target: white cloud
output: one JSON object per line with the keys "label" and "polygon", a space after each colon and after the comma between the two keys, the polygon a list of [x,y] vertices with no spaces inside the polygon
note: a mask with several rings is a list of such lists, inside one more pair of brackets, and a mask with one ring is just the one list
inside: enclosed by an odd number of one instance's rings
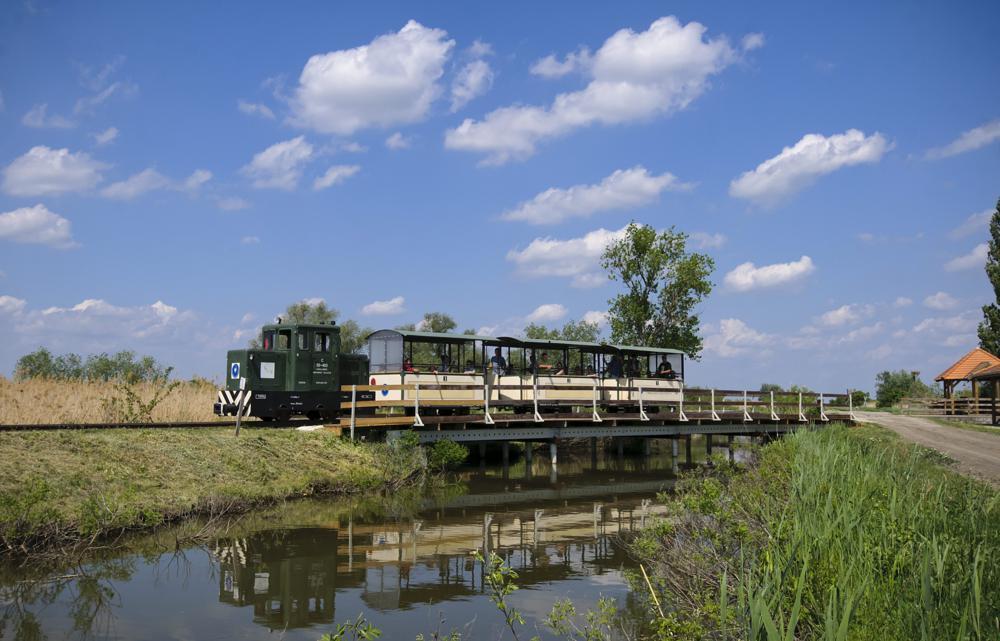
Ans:
{"label": "white cloud", "polygon": [[583,322],[595,324],[601,327],[607,326],[609,319],[608,311],[586,311],[582,317]]}
{"label": "white cloud", "polygon": [[928,296],[924,299],[923,304],[929,308],[939,310],[946,310],[954,308],[958,305],[958,301],[948,293],[941,291]]}
{"label": "white cloud", "polygon": [[619,169],[595,185],[577,185],[567,189],[551,188],[538,194],[533,198],[504,213],[501,218],[510,221],[524,221],[533,224],[554,224],[573,217],[586,217],[604,211],[633,209],[655,202],[663,190],[681,190],[690,187],[668,172],[658,176],[652,175],[641,165],[628,169]]}
{"label": "white cloud", "polygon": [[388,300],[380,301],[375,301],[362,307],[361,313],[364,315],[394,315],[399,314],[405,311],[405,300],[403,296],[398,296]]}
{"label": "white cloud", "polygon": [[341,151],[352,153],[361,153],[365,152],[369,149],[365,146],[353,141],[349,141],[343,143],[338,146]]}
{"label": "white cloud", "polygon": [[820,134],[807,134],[792,147],[786,147],[776,156],[765,161],[752,171],[746,172],[731,182],[729,192],[734,197],[746,199],[765,206],[776,205],[809,186],[821,176],[851,165],[878,162],[891,146],[879,132],[868,136],[855,128],[842,133],[827,137]]}
{"label": "white cloud", "polygon": [[451,88],[451,113],[456,112],[472,100],[486,93],[492,86],[494,78],[494,73],[488,62],[480,59],[469,62],[460,69],[453,80]]}
{"label": "white cloud", "polygon": [[547,78],[558,78],[574,72],[587,72],[592,64],[592,56],[588,48],[582,47],[576,51],[567,54],[561,62],[553,53],[538,60],[530,68],[531,74]]}
{"label": "white cloud", "polygon": [[250,203],[244,199],[239,197],[221,197],[216,200],[216,205],[221,209],[225,211],[236,211],[248,208],[250,207]]}
{"label": "white cloud", "polygon": [[758,267],[752,262],[744,262],[725,275],[724,282],[731,290],[742,292],[763,288],[779,286],[799,281],[812,273],[816,269],[812,260],[809,256],[802,256],[799,260],[786,263],[780,263]]}
{"label": "white cloud", "polygon": [[395,132],[385,140],[385,145],[388,149],[397,150],[409,148],[411,144],[411,140],[405,136],[400,132]]}
{"label": "white cloud", "polygon": [[116,94],[120,93],[126,95],[133,94],[137,89],[136,85],[126,82],[118,81],[109,85],[103,89],[92,95],[83,97],[77,100],[74,109],[74,115],[93,114],[97,108]]}
{"label": "white cloud", "polygon": [[272,110],[266,105],[258,103],[251,103],[240,99],[238,102],[238,108],[243,114],[258,116],[272,120],[276,118]]}
{"label": "white cloud", "polygon": [[928,159],[939,159],[953,156],[978,149],[1000,140],[1000,119],[996,119],[963,133],[956,139],[947,145],[941,147],[928,150],[924,156]]}
{"label": "white cloud", "polygon": [[260,243],[260,238],[256,236],[245,236],[241,238],[241,244],[248,245],[255,245]]}
{"label": "white cloud", "polygon": [[171,184],[169,179],[153,169],[148,168],[123,181],[115,182],[101,190],[101,195],[107,198],[122,200],[130,200],[148,192],[167,188]]}
{"label": "white cloud", "polygon": [[7,315],[16,315],[21,313],[24,309],[26,305],[26,301],[9,295],[0,295],[0,314]]}
{"label": "white cloud", "polygon": [[572,287],[580,289],[587,289],[599,287],[607,283],[609,279],[606,274],[593,272],[595,273],[585,273],[574,276],[571,282]]}
{"label": "white cloud", "polygon": [[866,357],[871,360],[881,361],[885,359],[893,353],[892,348],[886,343],[866,352]]}
{"label": "white cloud", "polygon": [[843,336],[838,338],[833,341],[837,344],[860,342],[868,340],[881,333],[884,329],[885,325],[881,322],[877,322],[872,325],[860,327],[849,332]]}
{"label": "white cloud", "polygon": [[107,168],[106,164],[94,160],[84,152],[71,153],[68,149],[54,149],[44,146],[36,146],[10,163],[4,170],[3,191],[13,196],[32,196],[51,195],[92,189],[102,180],[101,171]]}
{"label": "white cloud", "polygon": [[706,326],[706,336],[704,342],[705,350],[721,357],[733,357],[743,355],[755,348],[764,348],[773,341],[773,336],[752,329],[742,320],[732,318],[720,320],[718,326],[710,325]]}
{"label": "white cloud", "polygon": [[315,179],[313,186],[314,190],[321,190],[342,182],[359,172],[361,168],[359,165],[336,165],[330,167],[322,176]]}
{"label": "white cloud", "polygon": [[118,136],[120,132],[117,128],[112,126],[101,132],[96,133],[92,135],[97,145],[100,146],[106,145],[114,141]]}
{"label": "white cloud", "polygon": [[970,235],[977,234],[987,229],[993,214],[993,210],[985,210],[981,212],[972,214],[956,228],[949,232],[949,236],[954,239],[958,239],[966,237]]}
{"label": "white cloud", "polygon": [[42,337],[45,341],[62,342],[71,341],[74,346],[83,345],[84,349],[75,346],[74,351],[103,351],[110,346],[131,345],[130,341],[152,341],[165,340],[168,345],[178,338],[190,339],[191,323],[196,317],[192,312],[180,310],[159,300],[151,304],[129,307],[113,305],[101,299],[87,299],[69,308],[53,307],[42,310],[24,310],[14,325],[14,331],[19,334]]}
{"label": "white cloud", "polygon": [[48,105],[44,103],[33,106],[22,118],[22,124],[28,127],[37,128],[71,128],[75,126],[74,122],[60,115],[48,115]]}
{"label": "white cloud", "polygon": [[947,262],[944,267],[946,271],[953,272],[982,267],[986,262],[987,257],[989,250],[987,243],[981,243],[975,247],[967,254],[955,258]]}
{"label": "white cloud", "polygon": [[432,103],[441,93],[439,81],[454,44],[443,30],[428,28],[411,19],[399,32],[379,36],[367,45],[312,56],[303,68],[291,102],[294,124],[323,133],[349,135],[360,129],[376,126],[388,126],[419,121],[425,117]]}
{"label": "white cloud", "polygon": [[241,169],[242,173],[252,178],[254,187],[261,188],[274,188],[288,190],[294,190],[297,186],[304,167],[314,156],[314,148],[301,136],[277,143],[254,155],[250,163]]}
{"label": "white cloud", "polygon": [[699,232],[693,232],[688,236],[693,242],[696,248],[701,249],[717,249],[723,247],[729,239],[724,234],[718,233]]}
{"label": "white cloud", "polygon": [[514,105],[492,111],[481,121],[466,119],[457,127],[446,132],[445,143],[446,148],[484,153],[488,164],[498,164],[532,155],[540,141],[565,135],[577,129],[595,124],[612,125],[648,119],[658,115],[667,115],[684,108],[707,89],[710,77],[722,71],[736,59],[736,53],[724,37],[705,40],[706,27],[694,21],[684,25],[671,16],[658,19],[645,31],[637,33],[628,28],[611,35],[594,55],[588,70],[591,80],[586,87],[578,91],[560,94],[547,107]]}
{"label": "white cloud", "polygon": [[531,322],[548,322],[557,321],[566,316],[567,310],[565,306],[555,303],[541,304],[526,317],[526,321]]}
{"label": "white cloud", "polygon": [[506,259],[515,264],[517,273],[528,278],[545,277],[572,277],[574,285],[582,287],[594,286],[608,281],[600,271],[599,260],[605,248],[609,243],[624,236],[626,227],[619,230],[613,231],[602,228],[588,233],[582,237],[565,240],[560,240],[549,238],[536,238],[523,250],[512,249],[507,254]]}
{"label": "white cloud", "polygon": [[945,333],[949,334],[966,333],[973,330],[978,326],[979,318],[974,312],[967,312],[952,317],[934,318],[926,318],[913,327],[913,331],[917,333]]}
{"label": "white cloud", "polygon": [[31,244],[41,244],[60,249],[75,247],[77,243],[73,241],[70,221],[50,211],[42,204],[38,204],[32,207],[25,207],[8,212],[0,213],[0,239],[18,243]]}
{"label": "white cloud", "polygon": [[819,319],[820,323],[828,327],[836,327],[844,325],[856,323],[863,318],[869,316],[874,312],[874,308],[869,305],[847,304],[822,314]]}
{"label": "white cloud", "polygon": [[893,304],[894,307],[899,308],[907,307],[913,304],[913,300],[910,298],[902,296],[896,298]]}
{"label": "white cloud", "polygon": [[212,172],[203,169],[199,169],[194,171],[191,175],[186,178],[179,188],[183,191],[192,192],[196,191],[203,185],[209,181],[213,176]]}
{"label": "white cloud", "polygon": [[761,33],[749,33],[742,38],[741,45],[743,51],[747,52],[755,50],[764,46],[765,42],[765,36]]}

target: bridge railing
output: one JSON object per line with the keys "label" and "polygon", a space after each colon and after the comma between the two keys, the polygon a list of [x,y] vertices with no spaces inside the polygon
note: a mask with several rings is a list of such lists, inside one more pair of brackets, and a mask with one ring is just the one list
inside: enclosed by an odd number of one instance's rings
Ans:
{"label": "bridge railing", "polygon": [[[855,421],[851,393],[829,393],[687,388],[680,381],[676,387],[649,387],[641,385],[605,385],[606,381],[595,378],[591,384],[493,384],[473,385],[465,383],[349,385],[341,387],[347,398],[341,404],[341,423],[349,423],[352,433],[356,427],[423,426],[427,424],[451,424],[542,423],[553,420],[600,423],[607,420],[731,422],[823,423],[833,420]],[[401,390],[401,399],[379,399],[378,395]],[[458,397],[448,399],[448,392],[459,392]]]}

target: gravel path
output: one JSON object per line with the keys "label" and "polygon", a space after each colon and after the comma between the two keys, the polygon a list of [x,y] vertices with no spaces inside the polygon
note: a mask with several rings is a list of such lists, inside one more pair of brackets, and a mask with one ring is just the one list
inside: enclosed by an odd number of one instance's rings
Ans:
{"label": "gravel path", "polygon": [[946,426],[924,418],[876,412],[855,412],[860,421],[873,423],[889,429],[908,440],[940,452],[957,461],[956,467],[962,473],[984,479],[996,486],[1000,486],[1000,434],[992,434],[959,428]]}

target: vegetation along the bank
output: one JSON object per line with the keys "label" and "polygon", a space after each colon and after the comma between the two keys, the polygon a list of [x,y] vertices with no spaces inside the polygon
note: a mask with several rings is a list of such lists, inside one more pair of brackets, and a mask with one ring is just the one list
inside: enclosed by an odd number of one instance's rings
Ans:
{"label": "vegetation along the bank", "polygon": [[677,495],[664,498],[673,509],[671,517],[647,529],[633,547],[647,569],[663,611],[652,618],[660,638],[781,640],[786,639],[847,640],[1000,639],[1000,494],[991,488],[943,469],[941,455],[903,443],[878,428],[835,428],[803,431],[762,449],[758,461],[742,473],[720,461],[714,472],[686,480]]}
{"label": "vegetation along the bank", "polygon": [[[229,428],[192,429],[125,429],[0,432],[0,451],[4,452],[4,465],[0,467],[0,553],[27,553],[56,544],[78,544],[97,541],[124,530],[153,527],[189,515],[234,513],[285,498],[337,492],[342,493],[399,487],[425,471],[428,463],[423,450],[406,441],[401,444],[353,444],[328,431],[305,432],[290,430],[250,430],[237,438]],[[453,462],[459,454],[442,451],[433,463],[441,468]]]}

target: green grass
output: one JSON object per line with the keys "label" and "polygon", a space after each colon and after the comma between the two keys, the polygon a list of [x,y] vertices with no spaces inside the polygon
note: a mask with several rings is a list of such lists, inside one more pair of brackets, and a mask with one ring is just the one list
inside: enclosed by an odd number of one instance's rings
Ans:
{"label": "green grass", "polygon": [[953,419],[931,418],[931,420],[941,425],[996,435],[1000,436],[1000,427],[996,427],[969,422]]}
{"label": "green grass", "polygon": [[54,544],[94,541],[121,530],[152,527],[189,515],[241,511],[281,499],[324,493],[347,493],[396,486],[420,471],[424,462],[419,447],[403,451],[386,445],[352,444],[329,432],[300,432],[292,430],[248,430],[235,438],[230,428],[190,429],[84,430],[11,432],[0,433],[0,543],[7,552],[28,552]]}
{"label": "green grass", "polygon": [[689,480],[672,503],[674,517],[650,528],[633,546],[653,572],[660,592],[673,609],[655,623],[662,638],[685,638],[842,641],[847,640],[1000,639],[1000,494],[988,486],[946,470],[935,452],[903,443],[876,427],[853,428],[835,427],[798,433],[762,449],[758,464],[743,473],[722,467],[721,474]]}

